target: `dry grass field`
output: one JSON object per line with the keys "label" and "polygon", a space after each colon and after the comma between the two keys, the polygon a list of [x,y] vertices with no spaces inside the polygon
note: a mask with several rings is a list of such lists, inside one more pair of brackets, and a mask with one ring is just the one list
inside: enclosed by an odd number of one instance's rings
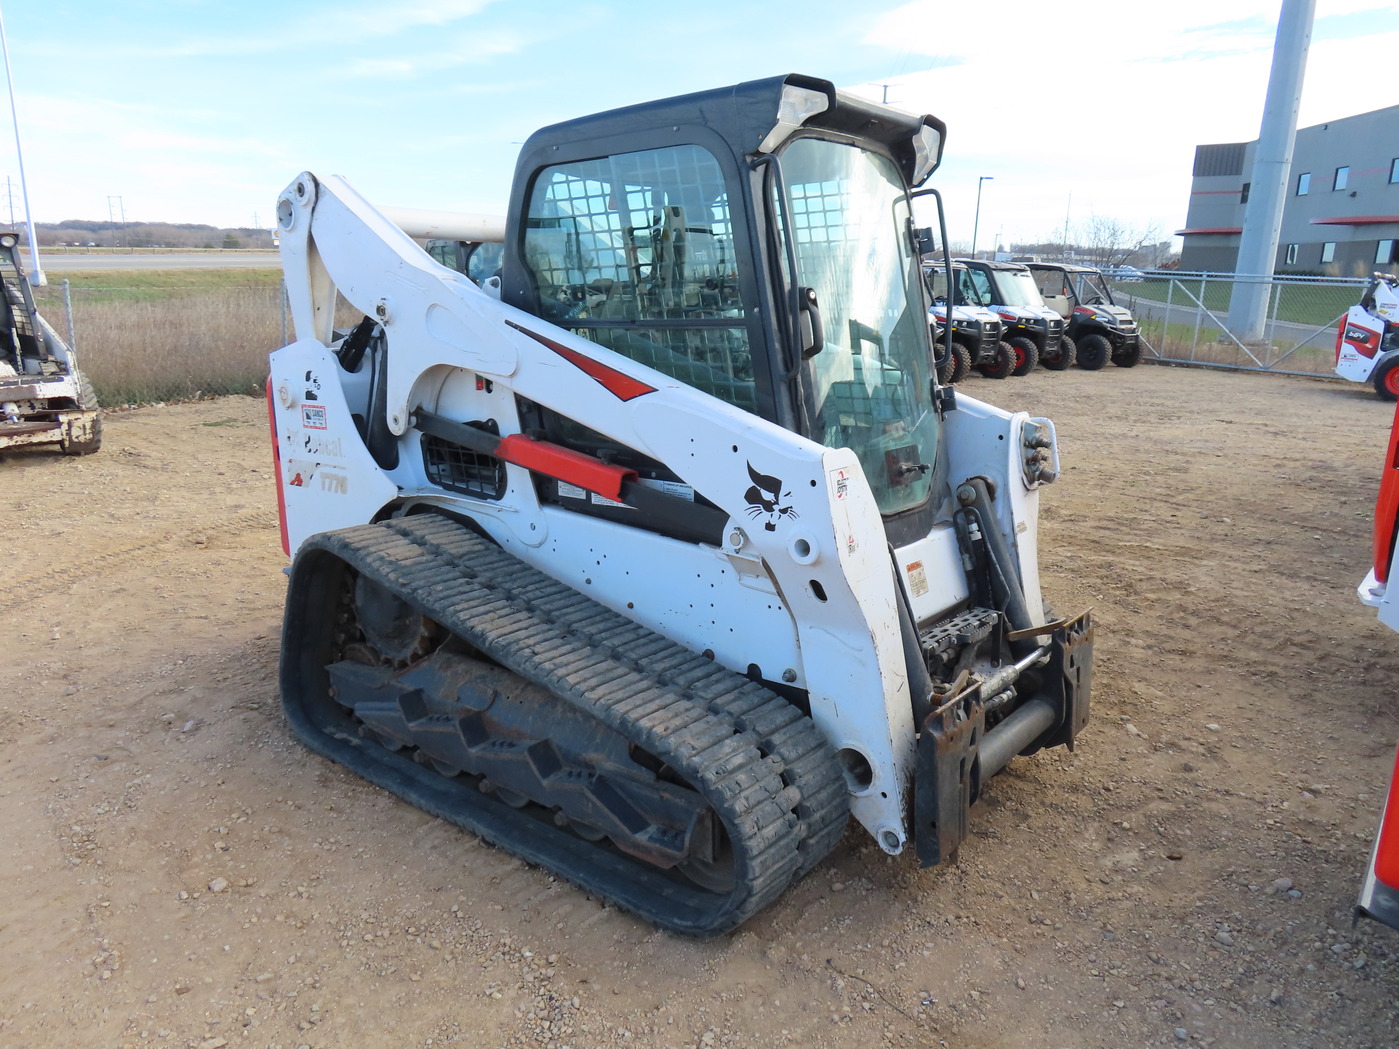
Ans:
{"label": "dry grass field", "polygon": [[[267,374],[267,353],[283,344],[281,270],[190,269],[66,274],[72,310],[72,329],[80,366],[92,381],[102,404],[109,406],[147,404],[261,390]],[[61,279],[56,277],[46,288],[36,289],[41,314],[66,338],[70,335]]]}

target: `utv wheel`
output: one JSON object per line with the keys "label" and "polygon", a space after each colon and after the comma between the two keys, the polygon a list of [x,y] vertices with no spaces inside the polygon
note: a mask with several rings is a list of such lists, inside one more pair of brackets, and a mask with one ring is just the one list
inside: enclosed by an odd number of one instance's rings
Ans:
{"label": "utv wheel", "polygon": [[1077,365],[1084,370],[1096,371],[1103,368],[1110,358],[1112,348],[1110,340],[1106,336],[1096,333],[1090,333],[1080,337],[1077,342]]}
{"label": "utv wheel", "polygon": [[970,356],[965,346],[954,341],[951,350],[951,356],[938,369],[938,380],[941,385],[951,385],[962,381],[970,371]]}
{"label": "utv wheel", "polygon": [[1132,343],[1130,347],[1125,348],[1121,351],[1113,354],[1112,359],[1113,364],[1122,368],[1130,368],[1135,366],[1141,361],[1141,344],[1139,340]]}
{"label": "utv wheel", "polygon": [[[100,449],[102,437],[102,420],[100,414],[94,416],[85,438],[76,438],[66,432],[60,446],[63,454],[74,456],[88,455],[96,452]],[[79,371],[76,375],[79,389],[78,407],[84,410],[96,411],[99,405],[95,391],[85,374]]]}
{"label": "utv wheel", "polygon": [[1376,369],[1372,381],[1379,398],[1383,401],[1393,402],[1399,399],[1399,358],[1394,358],[1382,364]]}
{"label": "utv wheel", "polygon": [[940,377],[948,362],[947,345],[946,341],[935,325],[930,325],[930,334],[933,350],[933,359],[936,371]]}
{"label": "utv wheel", "polygon": [[1037,344],[1026,336],[1016,336],[1007,340],[1012,349],[1014,363],[1012,371],[1013,376],[1024,376],[1034,369],[1039,362],[1039,350]]}
{"label": "utv wheel", "polygon": [[1002,341],[998,343],[992,359],[977,366],[983,376],[992,379],[1003,379],[1012,374],[1015,366],[1015,352],[1009,343]]}
{"label": "utv wheel", "polygon": [[1047,369],[1058,371],[1067,369],[1075,363],[1076,357],[1076,346],[1073,340],[1066,335],[1061,338],[1059,346],[1053,353],[1041,357],[1040,362],[1041,366]]}

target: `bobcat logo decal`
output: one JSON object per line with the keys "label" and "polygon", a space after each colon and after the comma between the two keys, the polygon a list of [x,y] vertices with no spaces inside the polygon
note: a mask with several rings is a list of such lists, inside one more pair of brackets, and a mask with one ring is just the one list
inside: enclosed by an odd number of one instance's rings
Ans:
{"label": "bobcat logo decal", "polygon": [[783,492],[783,483],[780,478],[760,473],[748,462],[747,467],[749,476],[754,483],[745,494],[748,515],[755,520],[765,517],[764,530],[775,531],[777,521],[783,517],[798,517],[795,509],[790,503],[782,504],[782,499],[791,497],[791,491]]}

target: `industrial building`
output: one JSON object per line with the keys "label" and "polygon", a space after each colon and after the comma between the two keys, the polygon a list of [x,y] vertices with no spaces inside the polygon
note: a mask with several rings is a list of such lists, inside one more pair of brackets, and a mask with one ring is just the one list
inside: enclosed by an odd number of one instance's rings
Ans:
{"label": "industrial building", "polygon": [[[1297,129],[1275,266],[1276,273],[1315,273],[1348,276],[1393,269],[1399,242],[1399,105]],[[1182,271],[1234,272],[1256,148],[1256,141],[1197,145],[1186,227],[1175,232],[1183,238]]]}

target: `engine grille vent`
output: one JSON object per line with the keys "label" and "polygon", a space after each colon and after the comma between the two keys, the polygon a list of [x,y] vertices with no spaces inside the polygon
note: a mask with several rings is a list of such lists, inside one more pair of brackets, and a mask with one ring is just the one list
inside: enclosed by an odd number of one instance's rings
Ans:
{"label": "engine grille vent", "polygon": [[500,499],[504,495],[506,480],[504,462],[497,458],[479,453],[457,444],[432,435],[424,435],[421,442],[426,473],[429,480],[444,489],[486,500]]}

